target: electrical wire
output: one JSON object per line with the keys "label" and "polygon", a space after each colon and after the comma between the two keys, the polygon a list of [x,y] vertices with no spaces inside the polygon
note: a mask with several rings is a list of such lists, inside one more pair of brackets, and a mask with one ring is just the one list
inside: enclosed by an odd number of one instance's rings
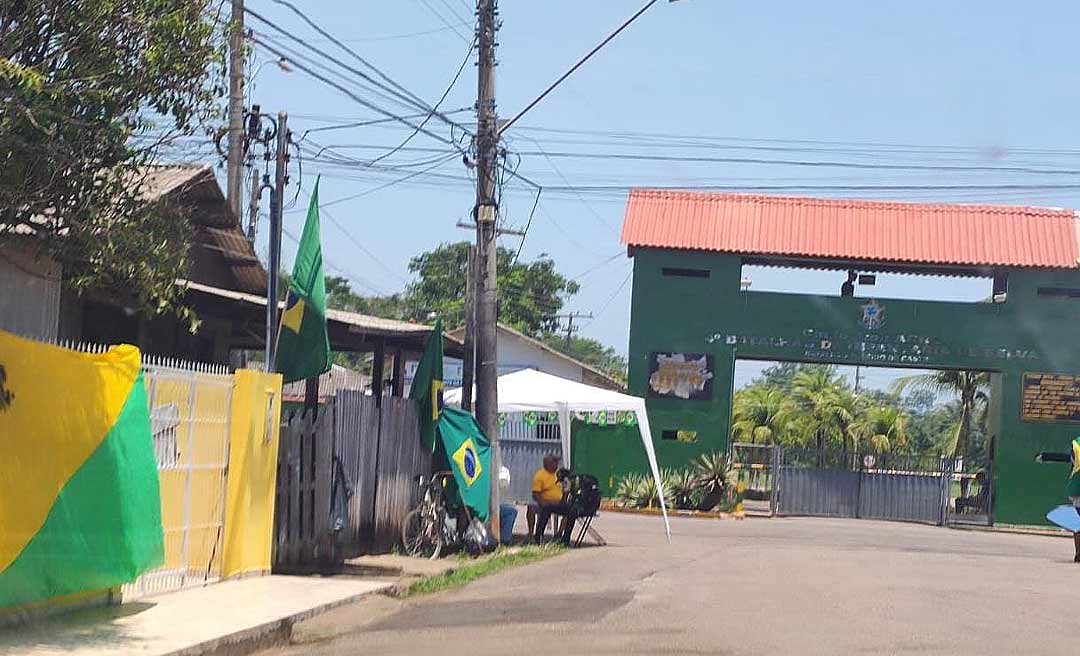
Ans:
{"label": "electrical wire", "polygon": [[[421,99],[407,90],[401,92],[402,86],[394,82],[394,88],[375,79],[366,73],[342,61],[336,57],[300,38],[249,8],[245,8],[245,12],[257,20],[266,25],[282,36],[363,80],[367,83],[400,102],[405,106],[420,110],[431,111],[430,107]],[[252,31],[267,41],[273,39],[268,34]],[[287,50],[295,56],[297,52],[279,43],[278,46]]]}
{"label": "electrical wire", "polygon": [[511,266],[517,263],[519,259],[529,230],[532,224],[533,218],[539,203],[540,197],[543,189],[538,189],[531,209],[529,215],[527,223],[521,236],[521,240]]}
{"label": "electrical wire", "polygon": [[[400,116],[386,110],[360,97],[342,85],[316,72],[310,68],[294,62],[295,67],[318,80],[333,87],[359,104],[378,113],[393,119],[399,123],[414,129],[418,128]],[[438,141],[457,148],[461,153],[466,154],[456,143],[424,128],[419,128],[419,131],[424,134]],[[258,44],[272,53],[284,56],[281,52],[256,36],[253,40]]]}
{"label": "electrical wire", "polygon": [[546,157],[583,159],[710,163],[759,164],[810,167],[833,167],[878,170],[947,171],[1007,173],[1018,173],[1042,175],[1059,175],[1080,176],[1080,170],[1070,169],[1044,169],[1016,166],[948,165],[892,164],[836,161],[832,160],[799,160],[738,157],[713,157],[612,153],[569,152],[565,151],[548,152],[541,151],[517,151],[522,155],[542,155]]}
{"label": "electrical wire", "polygon": [[452,79],[439,99],[434,105],[429,113],[417,127],[397,146],[384,154],[371,161],[375,163],[392,156],[406,146],[419,132],[438,111],[438,109],[445,100],[458,81],[476,45],[476,38],[470,44],[460,65]]}
{"label": "electrical wire", "polygon": [[620,284],[598,311],[593,314],[593,318],[586,325],[586,326],[590,325],[598,319],[609,307],[629,281],[634,273],[632,267]]}
{"label": "electrical wire", "polygon": [[[467,42],[468,38],[461,31],[454,27],[454,24],[449,20],[440,12],[436,10],[434,6],[429,3],[428,0],[419,0],[428,10],[431,13],[437,17],[439,21],[443,23],[447,28],[451,29],[463,40]],[[459,16],[451,10],[451,15],[460,20],[461,20]]]}
{"label": "electrical wire", "polygon": [[[431,110],[420,97],[405,88],[353,50],[318,25],[292,3],[287,0],[271,0],[277,4],[285,6],[291,10],[311,27],[323,36],[329,39],[340,48],[352,56],[371,71],[405,95],[410,97],[420,105],[422,109]],[[444,115],[435,114],[448,123],[453,124]]]}

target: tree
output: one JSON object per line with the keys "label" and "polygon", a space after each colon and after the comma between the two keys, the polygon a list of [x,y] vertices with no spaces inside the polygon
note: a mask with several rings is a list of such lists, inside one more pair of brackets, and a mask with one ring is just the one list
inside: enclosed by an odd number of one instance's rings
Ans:
{"label": "tree", "polygon": [[221,20],[210,14],[216,0],[130,0],[106,3],[97,0],[14,0],[0,4],[0,239],[9,241],[26,234],[64,267],[65,282],[78,291],[92,290],[133,301],[145,315],[178,309],[182,292],[174,282],[187,272],[190,230],[174,208],[146,206],[143,188],[149,165],[155,163],[164,145],[179,136],[190,135],[214,114],[221,89],[213,62],[222,60],[222,34],[214,28]]}
{"label": "tree", "polygon": [[858,398],[851,393],[846,384],[833,367],[823,366],[803,369],[797,373],[792,382],[792,398],[799,411],[799,424],[804,443],[812,443],[819,451],[824,449],[829,442],[834,442],[847,451],[850,426],[857,412]]}
{"label": "tree", "polygon": [[733,440],[746,443],[763,444],[783,444],[790,431],[794,404],[782,389],[759,384],[742,389],[735,393],[733,401],[732,432]]}
{"label": "tree", "polygon": [[855,443],[856,451],[863,450],[863,444],[877,452],[898,452],[908,445],[907,417],[897,406],[877,405],[863,408],[852,423],[850,431]]}
{"label": "tree", "polygon": [[594,339],[574,336],[568,342],[565,337],[552,333],[542,335],[541,340],[550,347],[558,351],[566,354],[607,374],[625,385],[627,374],[627,360],[613,349]]}
{"label": "tree", "polygon": [[964,456],[972,453],[972,439],[976,428],[985,430],[989,406],[990,374],[985,372],[952,370],[945,370],[932,373],[906,377],[898,380],[893,389],[901,394],[909,388],[929,390],[937,394],[950,394],[959,397],[959,417],[948,441],[943,444],[942,454],[952,457]]}
{"label": "tree", "polygon": [[349,282],[346,278],[334,276],[327,276],[325,280],[328,307],[336,309],[390,319],[402,320],[406,318],[407,310],[401,296],[397,294],[386,296],[362,296],[353,291]]}
{"label": "tree", "polygon": [[[577,293],[580,285],[556,272],[554,261],[543,254],[536,260],[527,264],[515,260],[513,250],[497,248],[497,265],[499,320],[531,336],[552,332],[558,328],[557,316],[566,299]],[[441,245],[435,249],[412,258],[408,270],[420,278],[407,287],[405,297],[408,315],[417,320],[426,321],[430,312],[438,313],[450,329],[463,324],[469,242],[465,241]]]}

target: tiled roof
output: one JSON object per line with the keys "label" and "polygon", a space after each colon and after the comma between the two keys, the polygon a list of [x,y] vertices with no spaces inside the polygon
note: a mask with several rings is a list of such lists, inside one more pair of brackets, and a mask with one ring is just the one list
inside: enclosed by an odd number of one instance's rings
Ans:
{"label": "tiled roof", "polygon": [[955,266],[1077,268],[1080,251],[1077,216],[1074,210],[1005,206],[912,203],[638,189],[630,192],[621,239],[626,246],[700,250],[765,256]]}

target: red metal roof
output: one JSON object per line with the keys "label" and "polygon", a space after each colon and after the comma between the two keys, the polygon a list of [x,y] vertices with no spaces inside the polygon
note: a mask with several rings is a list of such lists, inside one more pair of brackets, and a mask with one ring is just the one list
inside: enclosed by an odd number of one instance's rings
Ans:
{"label": "red metal roof", "polygon": [[1079,251],[1076,214],[1071,210],[1005,206],[934,204],[638,189],[630,191],[621,240],[626,246],[688,249],[768,256],[960,266],[1078,268]]}

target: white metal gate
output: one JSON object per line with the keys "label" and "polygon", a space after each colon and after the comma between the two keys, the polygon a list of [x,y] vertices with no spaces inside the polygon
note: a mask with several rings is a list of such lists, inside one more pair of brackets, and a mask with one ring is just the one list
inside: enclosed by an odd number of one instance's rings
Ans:
{"label": "white metal gate", "polygon": [[127,599],[206,584],[220,579],[221,569],[233,377],[224,366],[162,360],[144,356],[143,371],[150,411],[155,455],[157,460],[161,493],[165,556],[163,566],[144,574],[123,588],[123,597]]}
{"label": "white metal gate", "polygon": [[541,466],[543,456],[549,454],[562,455],[560,432],[557,413],[550,412],[500,413],[500,452],[502,465],[510,471],[511,480],[509,492],[505,496],[506,501],[524,503],[531,501],[531,491],[532,477]]}

